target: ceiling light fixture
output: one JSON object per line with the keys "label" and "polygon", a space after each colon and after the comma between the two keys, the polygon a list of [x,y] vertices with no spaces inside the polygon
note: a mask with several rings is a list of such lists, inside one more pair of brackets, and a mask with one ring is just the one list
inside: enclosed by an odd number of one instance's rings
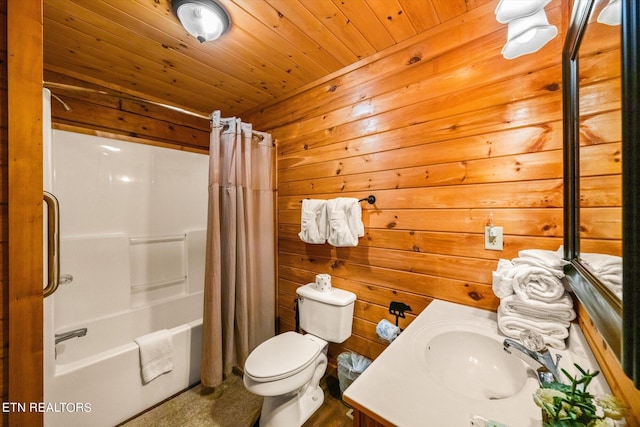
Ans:
{"label": "ceiling light fixture", "polygon": [[508,23],[508,39],[502,51],[503,56],[507,59],[513,59],[526,54],[536,52],[557,35],[558,32],[557,27],[549,24],[544,8],[551,0],[501,0],[496,9],[496,18],[499,23]]}
{"label": "ceiling light fixture", "polygon": [[621,0],[610,0],[608,4],[602,9],[597,19],[597,22],[608,25],[612,26],[616,26],[621,24]]}
{"label": "ceiling light fixture", "polygon": [[230,25],[230,19],[228,14],[224,8],[214,0],[172,0],[172,4],[173,10],[176,15],[185,29],[202,43],[214,40],[218,38],[227,31]]}

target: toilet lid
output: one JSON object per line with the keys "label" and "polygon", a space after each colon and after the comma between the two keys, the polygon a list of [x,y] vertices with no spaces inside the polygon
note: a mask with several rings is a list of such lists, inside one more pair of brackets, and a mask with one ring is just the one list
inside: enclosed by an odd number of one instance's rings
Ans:
{"label": "toilet lid", "polygon": [[269,339],[264,342],[251,352],[246,361],[244,369],[247,374],[257,381],[273,381],[290,376],[302,370],[310,364],[316,357],[322,349],[318,343],[312,340],[306,338],[301,334],[293,332],[286,332]]}

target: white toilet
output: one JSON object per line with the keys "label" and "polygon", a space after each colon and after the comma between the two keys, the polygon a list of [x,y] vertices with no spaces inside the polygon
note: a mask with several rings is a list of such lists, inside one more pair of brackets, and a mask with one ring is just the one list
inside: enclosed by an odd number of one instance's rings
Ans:
{"label": "white toilet", "polygon": [[314,282],[297,288],[300,326],[306,333],[286,332],[269,339],[253,350],[247,359],[244,368],[244,384],[247,390],[254,394],[264,396],[260,422],[260,427],[299,427],[320,407],[324,399],[324,395],[319,383],[326,370],[328,342],[342,343],[351,335],[355,294],[351,292],[333,288],[328,291],[317,291]]}

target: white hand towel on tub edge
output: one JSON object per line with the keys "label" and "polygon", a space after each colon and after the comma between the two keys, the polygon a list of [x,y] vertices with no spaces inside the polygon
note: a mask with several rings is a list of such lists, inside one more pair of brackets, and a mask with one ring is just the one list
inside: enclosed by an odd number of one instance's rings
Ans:
{"label": "white hand towel on tub edge", "polygon": [[140,361],[142,379],[145,384],[151,381],[160,375],[169,372],[173,369],[173,352],[170,331],[163,329],[158,331],[139,337],[134,340],[139,347]]}
{"label": "white hand towel on tub edge", "polygon": [[302,199],[301,224],[301,230],[298,235],[302,241],[312,244],[324,244],[326,240],[328,223],[326,209],[326,200],[308,199]]}

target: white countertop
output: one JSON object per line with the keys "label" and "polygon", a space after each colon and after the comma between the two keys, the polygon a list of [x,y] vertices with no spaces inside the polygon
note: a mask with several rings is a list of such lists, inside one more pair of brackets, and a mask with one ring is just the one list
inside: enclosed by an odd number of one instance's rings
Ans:
{"label": "white countertop", "polygon": [[[523,389],[512,397],[494,400],[467,398],[435,382],[416,350],[416,343],[428,336],[434,336],[427,331],[454,328],[480,330],[500,343],[506,338],[498,332],[495,312],[442,301],[435,299],[400,335],[345,391],[344,396],[349,403],[364,413],[373,413],[397,426],[462,427],[470,426],[470,419],[475,416],[499,422],[511,427],[541,427],[541,413],[531,396],[539,386],[534,371],[529,369],[529,376]],[[550,350],[553,355],[560,353],[563,357],[559,366],[573,375],[577,373],[574,363],[592,371],[600,370],[578,325],[572,324],[566,350]],[[594,379],[588,389],[594,395],[611,393],[601,373]]]}

